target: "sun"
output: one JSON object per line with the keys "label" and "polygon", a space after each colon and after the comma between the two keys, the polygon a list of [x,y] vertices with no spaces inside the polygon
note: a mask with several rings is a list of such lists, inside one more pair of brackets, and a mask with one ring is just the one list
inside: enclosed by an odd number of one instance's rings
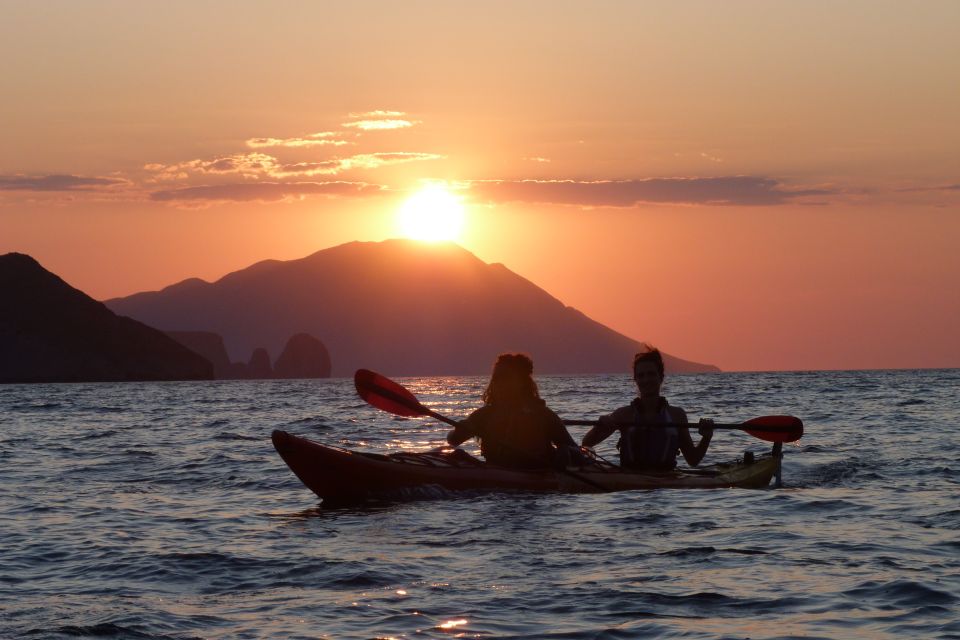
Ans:
{"label": "sun", "polygon": [[398,212],[397,223],[400,233],[405,237],[418,240],[437,242],[438,241],[459,241],[464,225],[464,208],[459,198],[441,185],[429,185],[416,192],[406,200]]}

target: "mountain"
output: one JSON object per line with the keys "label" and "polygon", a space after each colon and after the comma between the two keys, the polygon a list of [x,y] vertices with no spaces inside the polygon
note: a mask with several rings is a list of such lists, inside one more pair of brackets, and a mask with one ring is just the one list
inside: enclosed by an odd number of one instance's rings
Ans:
{"label": "mountain", "polygon": [[[167,331],[212,331],[222,336],[233,361],[261,346],[278,354],[289,336],[304,332],[317,337],[328,348],[333,376],[349,376],[358,368],[371,368],[389,375],[455,375],[488,373],[497,353],[518,350],[532,355],[537,373],[592,373],[629,371],[632,356],[641,344],[596,322],[499,264],[487,264],[454,243],[428,244],[406,240],[390,240],[382,242],[351,242],[292,261],[267,260],[209,283],[194,278],[155,292],[140,293],[105,302],[111,309]],[[714,367],[667,356],[667,368],[672,371],[717,371]]]}
{"label": "mountain", "polygon": [[129,318],[118,317],[103,304],[94,300],[45,269],[34,259],[24,254],[10,253],[0,256],[0,383],[212,379],[213,369],[210,363],[157,330]]}

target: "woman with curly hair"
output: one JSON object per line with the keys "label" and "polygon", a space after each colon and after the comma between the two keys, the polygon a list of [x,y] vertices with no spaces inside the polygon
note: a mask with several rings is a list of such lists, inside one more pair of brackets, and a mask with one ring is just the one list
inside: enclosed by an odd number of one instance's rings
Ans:
{"label": "woman with curly hair", "polygon": [[532,376],[534,362],[525,354],[501,354],[494,365],[490,381],[482,396],[485,405],[474,412],[448,433],[447,440],[451,446],[458,446],[473,436],[479,440],[482,454],[489,463],[510,468],[548,468],[568,465],[572,451],[577,451],[577,446],[560,419],[539,396],[538,388]]}

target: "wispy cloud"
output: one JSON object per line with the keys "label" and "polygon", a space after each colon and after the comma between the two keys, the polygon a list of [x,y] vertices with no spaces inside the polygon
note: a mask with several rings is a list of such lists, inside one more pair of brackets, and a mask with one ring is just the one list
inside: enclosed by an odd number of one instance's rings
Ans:
{"label": "wispy cloud", "polygon": [[323,161],[288,163],[281,165],[275,170],[270,172],[270,177],[277,178],[293,177],[297,176],[302,177],[308,177],[320,175],[334,175],[342,171],[342,160],[337,159]]}
{"label": "wispy cloud", "polygon": [[249,179],[303,177],[323,175],[335,175],[355,169],[374,169],[382,166],[412,162],[441,159],[445,156],[436,154],[413,152],[385,152],[357,155],[312,162],[281,163],[276,157],[258,152],[252,152],[208,159],[192,160],[171,165],[155,164],[146,164],[145,169],[154,173],[155,181],[172,181],[189,179],[193,175],[217,175],[238,174]]}
{"label": "wispy cloud", "polygon": [[379,194],[385,190],[383,186],[360,182],[333,181],[331,182],[293,182],[289,183],[275,182],[241,183],[197,186],[157,191],[150,194],[150,200],[165,202],[247,202],[252,201],[271,202],[294,199],[318,195],[338,197],[356,197]]}
{"label": "wispy cloud", "polygon": [[144,165],[145,169],[154,173],[157,180],[179,180],[188,178],[191,173],[200,174],[238,174],[250,177],[255,177],[265,174],[269,174],[280,166],[276,158],[269,155],[257,152],[250,152],[217,157],[210,159],[197,159],[169,165],[155,163]]}
{"label": "wispy cloud", "polygon": [[942,185],[927,187],[916,187],[897,189],[901,192],[925,192],[960,191],[960,184],[949,184],[947,185]]}
{"label": "wispy cloud", "polygon": [[350,113],[348,117],[352,120],[341,125],[346,128],[354,128],[366,131],[399,129],[412,127],[420,122],[406,118],[405,112],[378,110],[359,113]]}
{"label": "wispy cloud", "polygon": [[353,143],[338,138],[341,134],[338,132],[316,132],[303,137],[287,138],[274,138],[270,137],[252,138],[246,141],[247,146],[253,148],[282,147],[297,148],[305,148],[321,146],[343,146]]}
{"label": "wispy cloud", "polygon": [[71,191],[83,191],[109,187],[128,183],[122,179],[78,176],[61,174],[41,175],[17,175],[0,175],[0,191],[31,191],[48,192]]}
{"label": "wispy cloud", "polygon": [[361,154],[346,158],[340,160],[342,169],[345,170],[357,168],[366,169],[373,169],[381,166],[413,162],[443,159],[445,156],[437,154],[413,152],[379,152],[381,153]]}
{"label": "wispy cloud", "polygon": [[474,181],[470,183],[471,190],[477,198],[503,202],[513,201],[561,204],[585,206],[631,207],[641,203],[655,203],[752,206],[757,205],[783,205],[805,196],[825,196],[835,192],[824,189],[789,189],[779,181],[768,177],[746,176],[725,177],[657,178],[630,180],[575,181],[567,180]]}
{"label": "wispy cloud", "polygon": [[305,162],[284,164],[271,171],[270,175],[274,177],[308,176],[321,175],[334,175],[356,169],[375,169],[383,166],[441,159],[445,156],[436,154],[413,152],[378,152],[380,153],[363,154],[317,162]]}
{"label": "wispy cloud", "polygon": [[357,128],[365,131],[376,130],[387,130],[413,127],[417,122],[408,120],[398,119],[382,119],[380,120],[365,120],[343,123],[342,126],[349,128]]}

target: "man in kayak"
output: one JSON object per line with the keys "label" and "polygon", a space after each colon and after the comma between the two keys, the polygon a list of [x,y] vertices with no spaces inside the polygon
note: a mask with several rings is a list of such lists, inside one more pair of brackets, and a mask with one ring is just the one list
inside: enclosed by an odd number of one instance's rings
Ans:
{"label": "man in kayak", "polygon": [[447,442],[455,448],[473,436],[478,438],[484,458],[490,463],[506,467],[529,469],[568,466],[573,452],[579,449],[556,413],[549,409],[539,395],[538,388],[532,376],[533,362],[528,356],[521,354],[500,354],[494,366],[490,381],[482,396],[485,406],[475,411],[448,433]]}
{"label": "man in kayak", "polygon": [[[704,456],[713,435],[712,421],[701,419],[699,433],[702,437],[695,446],[687,427],[688,419],[683,409],[671,406],[660,394],[665,375],[662,354],[655,347],[634,356],[633,373],[639,396],[630,405],[618,408],[613,412],[600,418],[599,422],[582,438],[582,447],[593,447],[619,429],[621,435],[618,444],[621,466],[635,470],[666,471],[676,467],[676,457],[681,452],[690,467],[697,466]],[[676,426],[655,426],[660,424]]]}

